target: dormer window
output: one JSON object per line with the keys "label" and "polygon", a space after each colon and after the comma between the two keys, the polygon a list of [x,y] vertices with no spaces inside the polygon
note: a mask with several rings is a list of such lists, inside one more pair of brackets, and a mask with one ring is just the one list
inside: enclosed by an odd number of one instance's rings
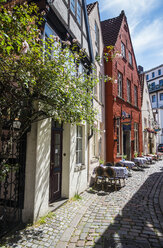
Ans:
{"label": "dormer window", "polygon": [[126,53],[125,46],[123,42],[121,42],[121,53],[124,59],[125,57],[126,59]]}

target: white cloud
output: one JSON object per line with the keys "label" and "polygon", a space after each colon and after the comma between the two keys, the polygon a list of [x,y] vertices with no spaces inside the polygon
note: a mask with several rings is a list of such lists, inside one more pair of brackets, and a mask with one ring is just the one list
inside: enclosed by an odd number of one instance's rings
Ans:
{"label": "white cloud", "polygon": [[130,28],[130,32],[133,33],[138,24],[140,24],[144,18],[145,15],[150,14],[150,12],[154,10],[155,7],[157,7],[155,0],[136,0],[138,1],[132,0],[116,0],[112,1],[108,0],[102,0],[101,2],[100,0],[101,8],[101,13],[109,11],[109,13],[112,13],[112,15],[117,16],[120,14],[121,10],[124,10],[127,17]]}
{"label": "white cloud", "polygon": [[155,50],[160,49],[163,39],[163,31],[162,33],[163,27],[163,22],[162,18],[157,18],[159,19],[155,19],[154,21],[147,25],[146,23],[140,30],[140,31],[134,34],[132,38],[133,45],[136,52],[137,53],[145,52],[150,49]]}

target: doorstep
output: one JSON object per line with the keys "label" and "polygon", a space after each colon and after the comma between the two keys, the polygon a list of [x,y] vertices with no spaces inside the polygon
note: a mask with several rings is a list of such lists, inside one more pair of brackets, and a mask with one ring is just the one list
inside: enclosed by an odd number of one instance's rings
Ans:
{"label": "doorstep", "polygon": [[52,212],[56,210],[64,204],[70,199],[67,198],[60,198],[60,199],[54,202],[49,204],[49,210],[48,208],[49,212]]}

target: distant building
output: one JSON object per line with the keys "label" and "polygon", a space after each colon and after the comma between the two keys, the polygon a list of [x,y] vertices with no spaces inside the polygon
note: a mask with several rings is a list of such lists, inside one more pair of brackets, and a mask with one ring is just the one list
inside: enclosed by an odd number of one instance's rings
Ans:
{"label": "distant building", "polygon": [[160,127],[160,131],[157,136],[157,145],[161,143],[163,143],[163,64],[144,72],[148,86],[150,96],[153,112],[155,116],[155,119],[158,125],[158,130]]}
{"label": "distant building", "polygon": [[87,6],[87,10],[89,22],[90,32],[92,43],[94,62],[94,73],[99,80],[99,82],[94,88],[94,94],[95,96],[93,100],[93,107],[97,109],[98,113],[96,119],[95,128],[92,133],[89,134],[89,154],[88,158],[89,170],[89,179],[90,185],[92,182],[92,173],[95,167],[99,165],[99,158],[104,161],[105,157],[105,117],[104,108],[105,100],[104,83],[105,85],[103,78],[104,73],[103,54],[103,43],[101,27],[100,21],[99,6],[98,2],[95,2],[88,5]]}
{"label": "distant building", "polygon": [[156,153],[156,137],[157,133],[155,130],[156,125],[155,120],[153,113],[150,99],[147,82],[146,83],[146,78],[143,72],[143,67],[139,66],[138,65],[139,79],[140,77],[142,96],[142,105],[141,109],[142,115],[142,126],[143,150],[143,154],[145,155],[149,154]]}
{"label": "distant building", "polygon": [[105,74],[113,79],[105,84],[105,96],[106,130],[106,160],[112,162],[119,161],[125,154],[129,160],[134,157],[134,154],[141,155],[142,149],[142,130],[141,107],[141,89],[134,52],[126,17],[123,10],[118,17],[106,20],[101,22],[104,44],[104,49],[105,53],[109,52],[107,46],[114,45],[114,53],[122,53],[114,57],[105,62]]}

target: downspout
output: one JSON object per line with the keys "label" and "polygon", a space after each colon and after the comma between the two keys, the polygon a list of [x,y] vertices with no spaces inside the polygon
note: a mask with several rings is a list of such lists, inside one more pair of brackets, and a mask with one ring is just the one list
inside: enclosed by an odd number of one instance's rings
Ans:
{"label": "downspout", "polygon": [[[93,49],[92,46],[91,34],[90,33],[89,22],[87,13],[86,2],[85,0],[82,0],[84,14],[86,25],[86,29],[88,41],[88,46],[90,57],[90,62],[91,64],[94,63]],[[89,136],[88,137],[88,162],[87,177],[87,184],[89,183],[89,179],[90,163],[90,159],[89,161],[90,153],[90,140],[93,136],[93,127],[91,127],[91,132]],[[92,104],[93,106],[93,102],[92,100]]]}

